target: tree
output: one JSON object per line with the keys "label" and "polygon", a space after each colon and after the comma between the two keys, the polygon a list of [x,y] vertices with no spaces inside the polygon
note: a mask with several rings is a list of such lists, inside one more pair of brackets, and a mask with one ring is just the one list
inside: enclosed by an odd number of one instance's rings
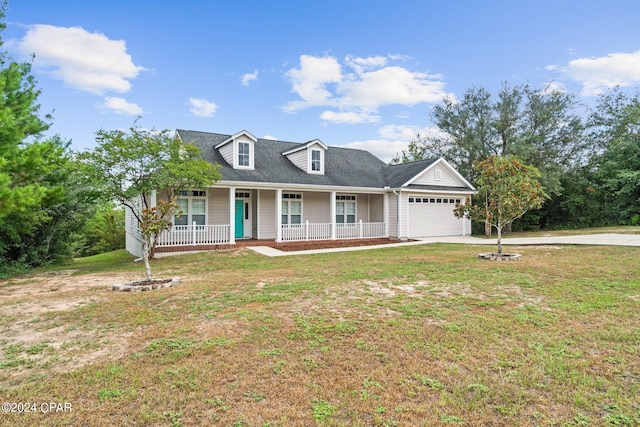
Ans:
{"label": "tree", "polygon": [[636,97],[635,102],[631,102],[621,109],[616,128],[612,133],[607,145],[606,151],[596,159],[598,166],[597,178],[603,190],[605,202],[605,215],[614,223],[638,223],[640,218],[640,104]]}
{"label": "tree", "polygon": [[545,195],[539,181],[540,173],[535,167],[525,164],[513,157],[491,156],[482,162],[476,162],[475,167],[479,175],[478,182],[479,197],[484,203],[473,205],[470,200],[465,204],[456,206],[454,213],[458,218],[466,217],[478,221],[486,222],[496,228],[498,236],[498,254],[502,254],[502,230],[504,226],[521,217],[530,209],[542,207]]}
{"label": "tree", "polygon": [[534,90],[527,85],[510,87],[505,82],[496,96],[492,96],[486,89],[473,87],[467,90],[462,100],[447,98],[433,108],[431,118],[441,132],[419,137],[398,160],[416,160],[427,157],[444,157],[474,184],[478,176],[474,164],[491,156],[516,156],[526,163],[537,167],[541,172],[542,183],[549,193],[557,194],[561,192],[560,177],[567,167],[583,159],[586,145],[582,120],[575,111],[578,105],[573,95],[548,88],[541,90]]}
{"label": "tree", "polygon": [[[74,200],[74,190],[70,183],[72,176],[72,157],[68,148],[69,144],[58,137],[43,139],[43,133],[50,127],[51,115],[40,116],[38,98],[41,93],[31,72],[31,64],[27,62],[16,62],[5,52],[0,52],[0,273],[30,268],[71,256],[72,250],[71,240],[74,234],[69,231],[76,228],[80,217],[74,214],[83,208]],[[4,20],[7,1],[0,3],[0,21]],[[0,22],[0,33],[5,27],[4,22]]]}
{"label": "tree", "polygon": [[[129,209],[138,224],[143,240],[142,248],[147,280],[153,280],[150,262],[157,237],[165,230],[172,226],[171,218],[177,211],[176,195],[178,190],[210,186],[220,178],[218,168],[201,157],[198,148],[171,136],[169,131],[144,130],[134,125],[128,132],[120,130],[109,131],[101,130],[97,132],[96,140],[99,144],[94,150],[80,154],[80,160],[84,166],[87,185],[92,187],[101,198],[108,201],[114,200]],[[164,192],[166,199],[158,198],[154,205],[153,200],[156,192]]]}
{"label": "tree", "polygon": [[78,240],[78,247],[76,250],[79,256],[88,256],[125,248],[126,239],[125,226],[125,212],[122,206],[116,207],[113,202],[103,202],[96,205],[80,233]]}

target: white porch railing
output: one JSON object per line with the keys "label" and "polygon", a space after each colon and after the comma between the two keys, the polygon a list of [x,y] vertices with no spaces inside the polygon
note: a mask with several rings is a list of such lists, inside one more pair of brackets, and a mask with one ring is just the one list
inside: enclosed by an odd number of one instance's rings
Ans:
{"label": "white porch railing", "polygon": [[[308,221],[302,224],[288,224],[282,225],[282,240],[285,241],[326,240],[331,239],[331,223],[309,223]],[[365,223],[361,221],[360,222],[351,224],[336,224],[336,239],[345,239],[374,238],[385,237],[385,223]]]}
{"label": "white porch railing", "polygon": [[174,226],[170,229],[163,232],[158,238],[156,245],[157,247],[170,246],[200,245],[227,244],[230,240],[230,225],[193,225],[184,225]]}

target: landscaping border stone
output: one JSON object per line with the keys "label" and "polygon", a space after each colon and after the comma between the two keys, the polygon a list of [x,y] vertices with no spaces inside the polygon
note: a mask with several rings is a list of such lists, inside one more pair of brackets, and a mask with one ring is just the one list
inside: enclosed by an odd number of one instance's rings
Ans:
{"label": "landscaping border stone", "polygon": [[478,254],[478,258],[481,259],[495,261],[518,261],[522,259],[522,254],[511,254],[485,253],[482,254]]}
{"label": "landscaping border stone", "polygon": [[137,292],[154,290],[158,289],[167,288],[177,285],[181,282],[181,278],[172,278],[168,279],[153,279],[150,281],[145,280],[139,281],[130,282],[122,284],[117,284],[112,286],[112,291],[133,292]]}

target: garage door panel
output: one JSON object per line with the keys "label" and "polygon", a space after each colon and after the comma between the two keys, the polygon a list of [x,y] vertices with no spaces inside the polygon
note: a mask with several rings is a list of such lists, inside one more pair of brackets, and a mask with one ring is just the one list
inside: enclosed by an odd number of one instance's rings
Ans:
{"label": "garage door panel", "polygon": [[[427,198],[428,202],[423,203],[421,197],[409,197],[408,222],[408,237],[426,237],[456,235],[462,235],[463,220],[455,217],[453,211],[455,207],[455,203],[443,203],[444,198],[441,196],[437,198]],[[420,198],[420,202],[415,201]]]}

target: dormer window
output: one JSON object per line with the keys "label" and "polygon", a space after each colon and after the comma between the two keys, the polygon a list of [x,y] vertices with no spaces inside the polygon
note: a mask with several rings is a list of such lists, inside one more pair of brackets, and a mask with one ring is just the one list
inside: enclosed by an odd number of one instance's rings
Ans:
{"label": "dormer window", "polygon": [[316,139],[305,144],[301,144],[297,147],[283,153],[295,166],[309,174],[323,175],[325,172],[325,153],[328,148],[322,141]]}
{"label": "dormer window", "polygon": [[321,150],[317,149],[312,149],[311,152],[311,171],[314,172],[321,173],[322,171],[322,163],[321,158],[322,154]]}
{"label": "dormer window", "polygon": [[254,153],[255,145],[258,140],[252,135],[246,131],[242,131],[231,136],[215,146],[227,163],[235,169],[254,169]]}
{"label": "dormer window", "polygon": [[243,167],[250,167],[251,163],[250,148],[251,144],[248,142],[239,141],[238,144],[238,166]]}

